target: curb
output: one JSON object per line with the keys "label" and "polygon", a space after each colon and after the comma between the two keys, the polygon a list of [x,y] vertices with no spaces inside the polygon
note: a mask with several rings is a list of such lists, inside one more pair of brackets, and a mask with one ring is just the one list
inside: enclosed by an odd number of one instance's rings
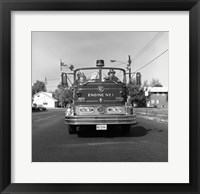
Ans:
{"label": "curb", "polygon": [[168,119],[163,119],[156,117],[147,116],[145,115],[146,116],[136,114],[136,117],[142,118],[154,121],[162,123],[168,123]]}

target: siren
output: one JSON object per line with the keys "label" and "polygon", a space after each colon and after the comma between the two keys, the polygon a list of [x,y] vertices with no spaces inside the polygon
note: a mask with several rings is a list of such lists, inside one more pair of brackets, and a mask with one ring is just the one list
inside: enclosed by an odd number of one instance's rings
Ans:
{"label": "siren", "polygon": [[96,62],[96,66],[99,67],[103,67],[104,65],[104,60],[97,60]]}

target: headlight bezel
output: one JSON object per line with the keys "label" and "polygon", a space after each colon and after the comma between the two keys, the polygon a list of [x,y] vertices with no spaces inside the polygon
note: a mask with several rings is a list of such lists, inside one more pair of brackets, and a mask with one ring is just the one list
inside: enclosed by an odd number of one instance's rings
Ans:
{"label": "headlight bezel", "polygon": [[106,112],[109,114],[114,114],[118,113],[119,114],[124,113],[124,107],[120,106],[111,106],[106,108]]}
{"label": "headlight bezel", "polygon": [[78,108],[79,112],[79,113],[83,113],[83,114],[87,113],[90,114],[94,113],[95,110],[94,107],[90,106],[82,106]]}

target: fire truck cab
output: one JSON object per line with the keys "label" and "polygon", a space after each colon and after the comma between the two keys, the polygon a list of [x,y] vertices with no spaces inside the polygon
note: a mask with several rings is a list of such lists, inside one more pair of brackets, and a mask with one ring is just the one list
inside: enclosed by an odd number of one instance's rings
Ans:
{"label": "fire truck cab", "polygon": [[69,104],[66,110],[65,115],[65,122],[68,126],[69,134],[77,133],[82,125],[95,125],[97,130],[107,130],[109,125],[121,125],[124,132],[127,133],[129,132],[131,125],[136,124],[136,116],[133,110],[131,103],[127,102],[126,73],[124,69],[111,67],[104,67],[104,60],[97,60],[96,67],[86,68],[81,68],[74,70],[73,98],[73,103]]}

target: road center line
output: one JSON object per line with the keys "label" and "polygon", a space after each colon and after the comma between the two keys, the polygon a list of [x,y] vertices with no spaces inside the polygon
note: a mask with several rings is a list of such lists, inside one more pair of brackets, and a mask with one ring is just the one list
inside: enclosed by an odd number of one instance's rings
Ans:
{"label": "road center line", "polygon": [[115,144],[134,144],[139,142],[100,142],[98,143],[87,143],[87,145],[109,145],[112,144],[110,145]]}
{"label": "road center line", "polygon": [[136,144],[141,142],[100,142],[98,143],[89,143],[77,144],[73,144],[61,145],[58,147],[79,147],[90,146],[94,146],[107,145],[122,144]]}

